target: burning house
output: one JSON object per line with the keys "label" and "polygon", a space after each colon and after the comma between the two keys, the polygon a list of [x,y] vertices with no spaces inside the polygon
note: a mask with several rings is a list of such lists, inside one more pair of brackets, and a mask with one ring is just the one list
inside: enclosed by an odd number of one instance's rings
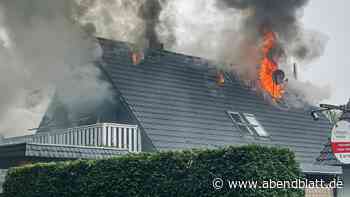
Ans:
{"label": "burning house", "polygon": [[[144,58],[137,66],[132,60],[132,53],[127,43],[103,39],[98,39],[103,49],[103,56],[98,64],[106,79],[113,87],[115,94],[112,102],[99,106],[96,111],[91,111],[74,120],[66,120],[67,112],[59,102],[58,97],[53,100],[35,135],[3,139],[0,146],[1,168],[5,169],[9,167],[37,161],[46,161],[85,158],[100,158],[132,152],[171,150],[179,150],[191,148],[213,148],[234,145],[257,144],[289,148],[294,151],[304,173],[309,177],[320,177],[329,178],[339,175],[342,171],[337,167],[330,167],[316,164],[316,159],[323,146],[328,139],[328,135],[331,125],[325,117],[321,117],[320,122],[314,122],[308,113],[314,108],[299,109],[291,108],[287,110],[275,106],[266,101],[262,95],[252,90],[237,79],[235,75],[229,72],[223,72],[223,83],[217,85],[217,70],[215,66],[200,58],[185,55],[167,51],[163,49],[150,48],[145,51]],[[266,87],[267,91],[275,89],[281,90],[270,74],[270,80],[274,85]],[[276,91],[275,96],[280,96]]]}
{"label": "burning house", "polygon": [[[325,116],[321,116],[318,122],[313,121],[309,113],[315,108],[306,102],[304,93],[296,90],[292,83],[298,83],[296,65],[291,62],[290,58],[311,60],[318,52],[311,46],[306,46],[297,22],[297,11],[306,4],[306,0],[271,1],[265,0],[240,1],[236,0],[223,0],[217,5],[219,10],[235,9],[245,13],[239,32],[238,39],[229,39],[234,47],[241,46],[233,52],[226,42],[225,47],[214,49],[219,53],[225,53],[221,59],[212,61],[207,59],[170,51],[165,49],[156,31],[162,7],[157,0],[147,0],[138,10],[138,16],[144,22],[143,39],[136,44],[100,38],[92,45],[81,43],[81,32],[70,32],[69,27],[65,36],[52,32],[42,35],[33,33],[28,40],[22,27],[31,28],[21,24],[17,27],[17,21],[27,20],[26,13],[16,21],[8,24],[9,32],[18,43],[17,49],[28,64],[45,65],[39,69],[33,69],[37,73],[42,69],[53,72],[47,77],[34,77],[41,84],[49,83],[50,79],[69,90],[60,92],[59,87],[34,135],[0,139],[0,170],[0,185],[3,172],[10,167],[36,162],[103,158],[131,153],[198,148],[216,148],[231,145],[257,144],[287,148],[293,150],[303,172],[310,179],[320,178],[330,180],[341,174],[341,167],[321,165],[315,161],[327,140],[331,125]],[[307,196],[332,196],[334,192],[328,188],[318,191],[307,191]],[[52,14],[49,8],[56,7],[49,5],[35,13],[45,12],[44,17],[54,18],[63,12]],[[85,48],[90,49],[96,45],[99,53],[92,58],[86,54]],[[38,46],[39,54],[44,54],[32,62],[27,60],[36,54],[31,46]],[[51,54],[42,39],[49,37],[49,45],[56,47]],[[68,21],[55,20],[57,29],[67,25]],[[68,65],[59,70],[54,66],[46,69],[51,63]],[[89,59],[89,69],[83,66],[75,68],[75,64],[86,64],[85,59]],[[99,102],[84,102],[92,97]],[[87,4],[79,14],[89,9]],[[45,32],[55,28],[45,26]],[[95,91],[101,86],[106,88],[102,91]],[[5,8],[9,10],[17,7],[12,5]],[[84,33],[88,40],[95,40]],[[58,1],[52,1],[62,7]],[[31,6],[19,6],[23,9]],[[45,19],[38,24],[45,24]],[[79,47],[84,48],[81,53]],[[105,94],[106,89],[111,92]]]}

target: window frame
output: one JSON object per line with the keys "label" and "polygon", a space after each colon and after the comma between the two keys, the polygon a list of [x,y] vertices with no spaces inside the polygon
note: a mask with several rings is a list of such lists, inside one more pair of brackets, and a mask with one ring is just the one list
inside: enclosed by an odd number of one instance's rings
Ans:
{"label": "window frame", "polygon": [[[234,123],[236,127],[239,131],[244,132],[240,127],[241,125],[241,127],[245,127],[247,129],[248,133],[248,134],[253,135],[255,134],[254,131],[252,131],[249,125],[249,124],[245,118],[245,116],[244,118],[240,112],[238,112],[228,111],[228,114],[232,122]],[[231,114],[238,115],[242,122],[238,122],[231,116],[233,115]]]}
{"label": "window frame", "polygon": [[[244,132],[241,127],[245,127],[245,129],[247,129],[249,135],[254,136],[262,137],[266,138],[271,136],[270,135],[265,129],[259,121],[254,114],[248,113],[244,113],[232,111],[227,111],[228,114],[231,120],[239,131]],[[234,115],[238,115],[241,121],[241,122],[235,121],[237,120],[232,117],[233,113]],[[249,118],[253,118],[253,122],[254,121],[258,124],[253,124]],[[257,129],[257,128],[260,130],[259,132]]]}
{"label": "window frame", "polygon": [[[254,114],[247,113],[243,113],[244,116],[247,121],[248,124],[253,128],[255,133],[260,137],[269,137],[270,135],[265,129],[259,121]],[[250,121],[249,117],[254,119],[252,120],[257,123],[255,123],[255,124]]]}

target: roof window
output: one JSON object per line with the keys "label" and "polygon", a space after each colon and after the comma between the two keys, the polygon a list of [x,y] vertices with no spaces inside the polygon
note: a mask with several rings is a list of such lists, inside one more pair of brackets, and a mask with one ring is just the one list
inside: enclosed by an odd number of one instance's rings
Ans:
{"label": "roof window", "polygon": [[255,135],[261,137],[268,137],[269,135],[260,123],[253,114],[236,112],[228,112],[229,115],[231,119],[234,123],[237,128],[241,131],[245,133],[247,133],[251,135]]}

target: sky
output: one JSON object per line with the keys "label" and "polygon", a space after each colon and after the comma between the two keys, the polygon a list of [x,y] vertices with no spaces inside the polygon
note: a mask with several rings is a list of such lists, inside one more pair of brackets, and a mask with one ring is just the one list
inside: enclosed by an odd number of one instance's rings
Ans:
{"label": "sky", "polygon": [[325,0],[312,0],[304,11],[304,15],[302,21],[307,28],[321,32],[327,35],[328,39],[325,52],[321,58],[311,63],[302,71],[301,76],[305,79],[309,80],[314,83],[331,86],[331,98],[325,101],[326,102],[336,104],[345,104],[350,98],[350,51],[348,46],[350,46],[350,13],[348,9],[350,6],[350,1],[346,0],[327,1]]}

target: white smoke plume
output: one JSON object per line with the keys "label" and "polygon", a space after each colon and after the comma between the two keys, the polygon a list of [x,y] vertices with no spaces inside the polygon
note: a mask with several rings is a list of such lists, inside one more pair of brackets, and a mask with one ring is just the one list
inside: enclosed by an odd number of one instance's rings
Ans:
{"label": "white smoke plume", "polygon": [[89,30],[87,31],[93,32],[97,35],[102,37],[107,38],[134,43],[144,43],[145,25],[143,19],[139,17],[138,13],[141,7],[145,0],[135,0],[131,1],[121,0],[106,0],[102,1],[96,0],[76,0],[77,4],[79,7],[79,12],[75,13],[75,18]]}
{"label": "white smoke plume", "polygon": [[288,95],[285,99],[287,103],[289,103],[291,107],[301,108],[305,107],[305,101],[310,105],[314,105],[314,106],[324,99],[330,97],[330,93],[328,90],[332,89],[329,85],[323,86],[317,86],[311,82],[309,81],[300,82],[300,81],[292,79],[290,79],[288,83],[287,90],[287,91],[293,93]]}
{"label": "white smoke plume", "polygon": [[108,84],[100,80],[100,71],[93,63],[101,56],[101,50],[93,36],[86,33],[74,19],[74,14],[78,9],[77,4],[69,0],[48,0],[44,1],[38,0],[23,1],[19,0],[2,0],[0,4],[0,26],[3,32],[1,49],[0,64],[1,81],[0,90],[1,94],[0,101],[0,133],[9,136],[28,133],[27,129],[37,127],[54,92],[60,96],[69,107],[70,116],[75,116],[74,112],[89,106],[95,106],[112,96]]}
{"label": "white smoke plume", "polygon": [[130,1],[126,0],[76,0],[79,10],[75,15],[76,19],[82,24],[91,32],[95,32],[96,35],[107,38],[129,42],[134,44],[137,48],[142,49],[147,47],[154,42],[160,42],[156,30],[159,23],[159,16],[162,11],[162,5],[165,5],[167,1],[153,0],[134,0]]}

